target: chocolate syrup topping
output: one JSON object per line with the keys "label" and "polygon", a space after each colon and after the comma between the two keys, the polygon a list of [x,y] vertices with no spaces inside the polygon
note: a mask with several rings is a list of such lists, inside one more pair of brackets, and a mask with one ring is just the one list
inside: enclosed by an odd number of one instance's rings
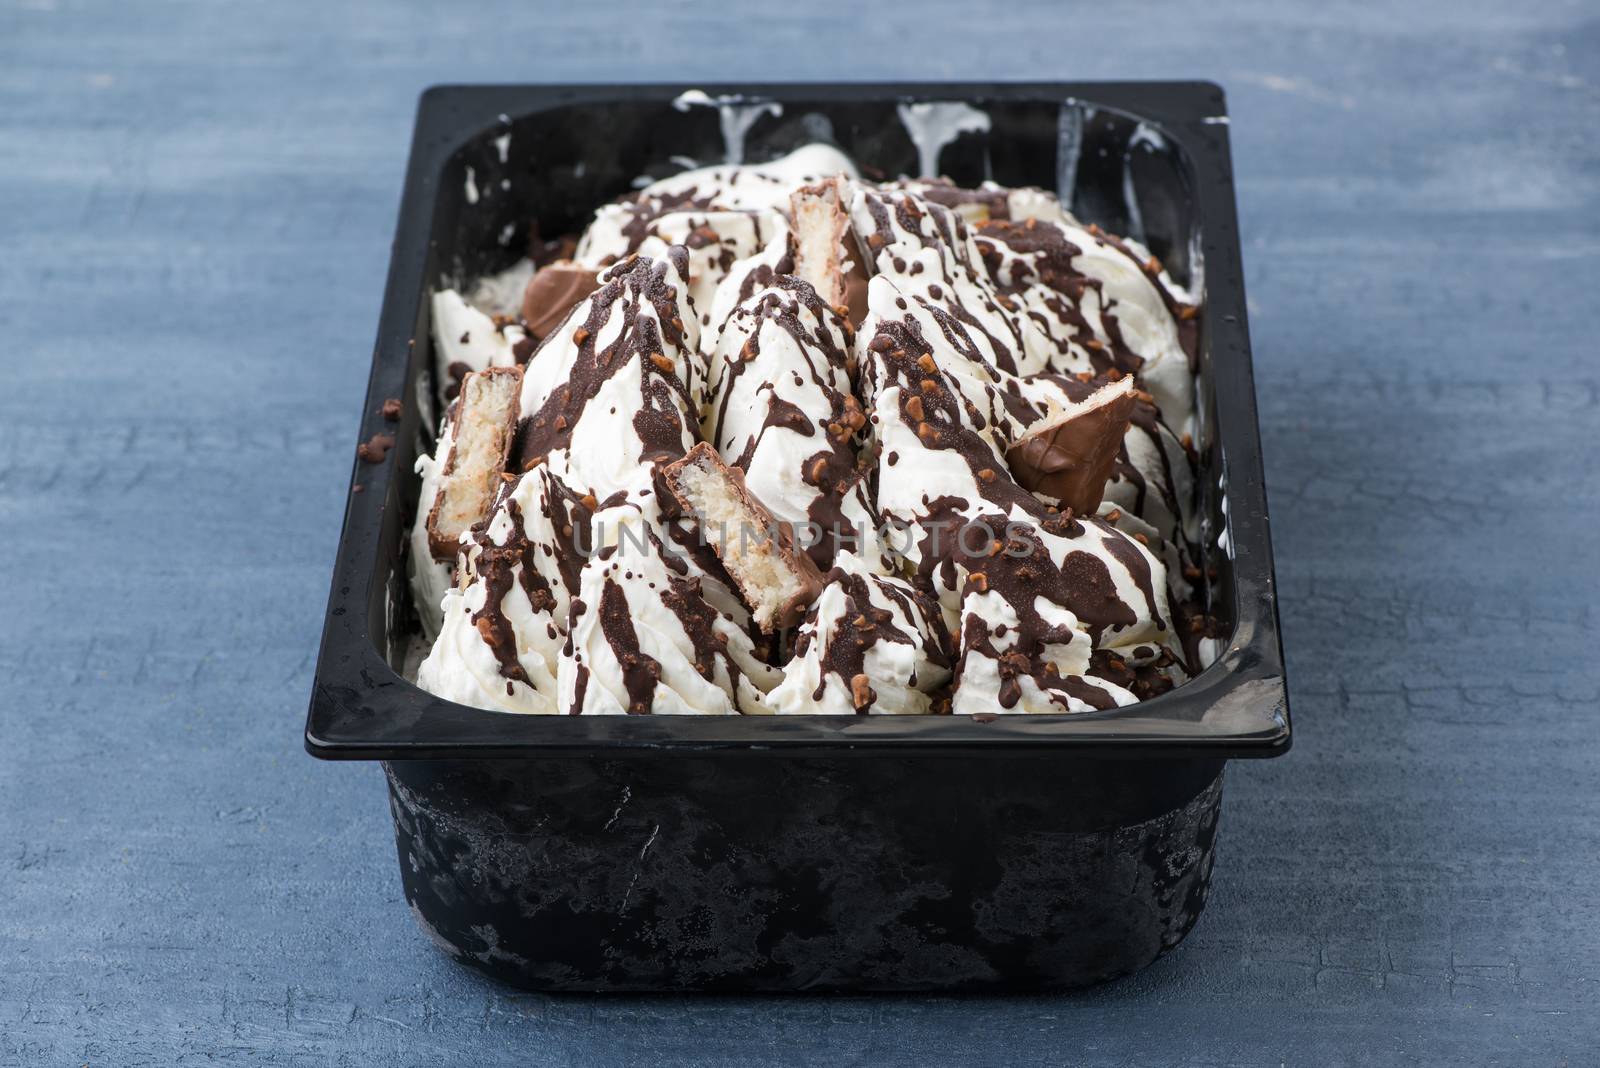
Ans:
{"label": "chocolate syrup topping", "polygon": [[[896,625],[896,612],[874,605],[869,576],[835,568],[824,578],[825,585],[840,585],[845,595],[846,612],[833,625],[833,631],[821,659],[822,681],[812,698],[819,701],[830,674],[848,682],[867,673],[866,657],[872,647],[886,641],[919,646],[933,664],[947,668],[951,661],[951,643],[938,608],[931,598],[919,592],[909,591],[887,582],[876,583],[877,591],[896,602],[904,617],[925,619],[933,632],[934,641],[924,642],[919,634],[908,633]],[[857,712],[864,715],[870,708],[871,701],[857,704]]]}
{"label": "chocolate syrup topping", "polygon": [[[1069,339],[1090,353],[1091,362],[1097,374],[1113,369],[1135,374],[1145,362],[1126,345],[1116,320],[1115,301],[1104,299],[1102,283],[1075,268],[1072,261],[1084,251],[1069,240],[1059,227],[1028,222],[991,221],[978,227],[979,236],[1005,245],[1031,258],[1031,269],[1027,261],[1018,261],[1017,271],[1023,276],[1004,283],[997,274],[998,254],[993,244],[979,243],[992,278],[1005,291],[1014,293],[1033,280],[1060,294],[1063,301],[1050,306],[1075,329]],[[1102,322],[1110,349],[1095,334],[1086,318],[1078,310],[1087,291],[1093,289],[1100,301]],[[1032,269],[1032,278],[1023,273]]]}
{"label": "chocolate syrup topping", "polygon": [[[818,491],[805,504],[805,519],[823,533],[806,548],[818,568],[830,566],[837,546],[834,531],[847,538],[858,533],[843,515],[843,500],[859,477],[854,439],[867,423],[860,402],[848,391],[850,358],[847,346],[855,332],[834,308],[825,303],[810,284],[796,277],[772,273],[767,286],[740,304],[724,335],[724,348],[743,336],[742,345],[722,363],[723,371],[714,385],[716,394],[715,439],[722,451],[732,455],[734,465],[760,483],[784,481],[766,467],[800,462],[800,482]],[[764,404],[764,419],[752,434],[745,413],[731,410],[736,398],[750,398],[750,391],[740,389],[742,377],[761,364],[763,337],[771,330],[787,336],[795,361],[755,390],[756,404]],[[771,431],[788,431],[815,442],[815,448],[797,458],[792,449],[774,442],[765,450]],[[808,407],[802,407],[791,398],[805,397]]]}
{"label": "chocolate syrup topping", "polygon": [[[680,412],[690,407],[686,384],[664,351],[666,341],[678,352],[685,342],[682,326],[677,324],[677,289],[667,278],[667,265],[638,257],[625,266],[612,270],[606,283],[591,298],[581,323],[576,313],[563,325],[577,345],[578,355],[568,381],[552,393],[538,412],[522,412],[516,452],[518,467],[524,469],[572,443],[572,430],[603,385],[624,368],[637,362],[642,370],[643,403],[633,417],[634,428],[643,442],[647,459],[669,459],[681,454],[686,430]],[[604,348],[599,347],[599,333],[615,313],[623,316],[622,330],[614,333]],[[640,302],[649,303],[655,316],[640,315]]]}
{"label": "chocolate syrup topping", "polygon": [[602,594],[599,614],[602,630],[622,670],[624,685],[629,701],[626,711],[630,714],[648,714],[652,707],[655,688],[661,677],[660,663],[641,651],[625,595],[620,587],[608,580]]}

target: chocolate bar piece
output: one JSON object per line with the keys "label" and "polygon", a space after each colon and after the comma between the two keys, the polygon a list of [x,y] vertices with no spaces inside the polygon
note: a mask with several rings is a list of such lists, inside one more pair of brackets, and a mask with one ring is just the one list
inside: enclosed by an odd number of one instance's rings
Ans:
{"label": "chocolate bar piece", "polygon": [[668,487],[684,509],[698,516],[704,537],[711,544],[751,610],[753,618],[764,632],[796,626],[822,589],[822,577],[814,562],[795,546],[791,528],[775,520],[771,512],[747,490],[741,471],[726,464],[709,444],[702,442],[664,470]]}
{"label": "chocolate bar piece", "polygon": [[1135,406],[1135,383],[1130,375],[1108,382],[1077,403],[1063,409],[1030,428],[1005,456],[1016,481],[1033,491],[1053,498],[1078,515],[1093,514],[1099,505]]}
{"label": "chocolate bar piece", "polygon": [[867,274],[850,229],[846,187],[843,178],[836,177],[814,185],[804,187],[792,194],[790,204],[794,222],[795,274],[812,285],[823,300],[836,309],[844,309],[852,325],[859,326],[866,316]]}
{"label": "chocolate bar piece", "polygon": [[435,558],[446,562],[455,559],[460,535],[488,516],[506,465],[519,413],[519,396],[523,374],[521,367],[498,367],[465,375],[459,400],[452,410],[453,446],[439,480],[437,496],[427,521],[430,550]]}

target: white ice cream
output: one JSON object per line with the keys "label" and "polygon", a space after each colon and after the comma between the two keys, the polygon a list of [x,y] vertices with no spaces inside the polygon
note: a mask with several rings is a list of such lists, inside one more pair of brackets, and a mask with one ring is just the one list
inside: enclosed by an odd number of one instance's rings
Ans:
{"label": "white ice cream", "polygon": [[785,668],[783,682],[768,695],[767,702],[775,712],[794,714],[925,714],[931,711],[933,696],[950,678],[948,639],[936,605],[906,580],[879,574],[875,565],[850,552],[839,553],[826,585],[798,633],[796,654]]}
{"label": "white ice cream", "polygon": [[[1192,432],[1193,380],[1179,338],[1188,299],[1141,248],[1083,227],[1050,192],[992,185],[966,191],[939,181],[865,182],[837,149],[812,144],[768,165],[688,169],[599,210],[578,244],[577,261],[601,270],[600,287],[537,347],[449,289],[432,296],[436,378],[526,360],[515,444],[490,518],[463,536],[453,587],[450,566],[432,561],[422,524],[410,531],[412,592],[432,648],[418,669],[418,684],[446,699],[497,711],[599,714],[786,714],[1079,713],[1128,705],[1187,677],[1174,605],[1194,594],[1194,479],[1183,434]],[[837,516],[857,537],[813,557],[827,577],[798,630],[764,637],[689,516],[662,494],[661,467],[708,440],[766,509],[796,527]],[[1132,373],[1141,401],[1096,516],[1072,516],[1023,488],[1008,468],[1009,449],[1031,425],[1071,408],[1093,374]],[[850,225],[843,251],[870,267],[866,320],[857,329],[792,272],[790,196],[800,186],[843,173]],[[424,519],[450,446],[447,436],[434,457],[418,460]],[[471,292],[494,309],[516,306],[509,274]],[[831,265],[812,281],[827,289],[838,281]]]}

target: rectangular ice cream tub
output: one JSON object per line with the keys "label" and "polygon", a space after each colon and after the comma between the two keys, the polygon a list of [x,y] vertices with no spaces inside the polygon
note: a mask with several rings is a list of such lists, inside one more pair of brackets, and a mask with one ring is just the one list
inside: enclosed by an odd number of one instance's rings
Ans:
{"label": "rectangular ice cream tub", "polygon": [[[1178,944],[1200,916],[1209,884],[1225,762],[1286,752],[1290,739],[1223,93],[1209,83],[1056,83],[1050,84],[734,85],[664,86],[441,87],[422,95],[358,441],[390,433],[396,444],[356,460],[304,738],[315,757],[384,762],[406,898],[421,928],[452,956],[517,985],[550,990],[825,990],[1034,988],[1084,985],[1132,972]],[[1142,240],[1171,275],[1202,298],[1196,393],[1201,515],[1210,611],[1221,627],[1220,655],[1198,677],[1161,696],[1107,712],[1026,716],[517,716],[460,706],[423,692],[400,673],[416,634],[403,553],[419,490],[412,463],[430,444],[430,292],[508,267],[536,236],[575,231],[596,207],[681,160],[758,162],[819,138],[833,141],[872,175],[942,173],[967,186],[986,179],[1055,190],[1082,220]],[[403,401],[398,423],[383,414],[392,398]]]}

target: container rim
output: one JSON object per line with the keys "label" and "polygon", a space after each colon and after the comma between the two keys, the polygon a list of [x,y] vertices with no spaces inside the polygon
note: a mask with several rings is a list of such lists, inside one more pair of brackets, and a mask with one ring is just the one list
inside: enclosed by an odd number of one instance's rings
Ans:
{"label": "container rim", "polygon": [[1211,352],[1217,441],[1234,581],[1234,632],[1218,659],[1196,678],[1159,697],[1120,709],[1079,714],[968,716],[528,716],[475,709],[430,695],[396,673],[380,652],[368,624],[382,615],[384,591],[375,589],[378,543],[396,466],[392,455],[377,465],[354,461],[304,736],[308,753],[323,759],[482,759],[548,756],[642,756],[663,749],[844,755],[851,752],[953,754],[1003,750],[1076,750],[1080,756],[1273,757],[1288,751],[1291,735],[1248,332],[1224,90],[1212,81],[1143,82],[711,83],[433,86],[420,97],[358,442],[395,429],[380,416],[384,398],[409,395],[408,367],[442,170],[461,147],[517,117],[574,104],[666,102],[689,90],[782,102],[963,101],[1074,103],[1117,111],[1155,127],[1181,149],[1193,172],[1207,286],[1200,345]]}

